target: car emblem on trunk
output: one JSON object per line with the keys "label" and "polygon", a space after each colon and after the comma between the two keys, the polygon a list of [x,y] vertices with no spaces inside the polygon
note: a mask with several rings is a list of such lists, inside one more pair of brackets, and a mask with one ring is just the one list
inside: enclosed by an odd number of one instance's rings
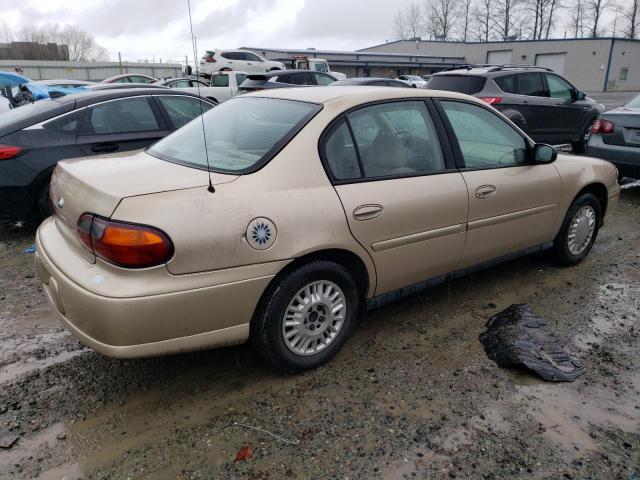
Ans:
{"label": "car emblem on trunk", "polygon": [[57,202],[56,204],[59,209],[63,209],[64,205],[64,199],[63,197],[59,197]]}

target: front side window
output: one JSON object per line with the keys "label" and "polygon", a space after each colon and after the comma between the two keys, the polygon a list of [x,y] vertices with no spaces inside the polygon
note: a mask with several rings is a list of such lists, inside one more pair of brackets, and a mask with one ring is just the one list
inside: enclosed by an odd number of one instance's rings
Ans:
{"label": "front side window", "polygon": [[[304,73],[299,73],[290,75],[289,83],[295,85],[315,85],[314,79],[312,78],[312,74],[306,72]],[[283,80],[278,80],[281,82]]]}
{"label": "front side window", "polygon": [[236,78],[236,83],[239,87],[247,78],[247,75],[245,74],[237,73],[235,74]]}
{"label": "front side window", "polygon": [[354,139],[357,144],[364,176],[369,178],[427,173],[445,170],[445,163],[435,128],[424,103],[419,101],[410,101],[381,104],[363,108],[347,115],[353,130]]}
{"label": "front side window", "polygon": [[211,86],[214,87],[228,87],[229,85],[229,80],[228,75],[224,74],[221,74],[217,75],[213,75],[211,78]]}
{"label": "front side window", "polygon": [[542,75],[539,73],[526,73],[518,75],[518,93],[522,95],[543,97],[547,96],[543,81]]}
{"label": "front side window", "polygon": [[90,132],[96,134],[108,134],[140,132],[159,130],[159,126],[148,99],[137,97],[105,102],[89,108],[88,111],[88,120]]}
{"label": "front side window", "polygon": [[180,128],[198,116],[212,108],[212,105],[203,101],[190,97],[180,96],[158,96],[157,98],[166,111],[175,129]]}
{"label": "front side window", "polygon": [[458,141],[466,168],[486,168],[521,165],[527,163],[527,145],[525,139],[503,120],[493,113],[482,107],[468,103],[449,101],[440,101]]}
{"label": "front side window", "polygon": [[211,171],[230,173],[245,173],[259,167],[279,151],[322,107],[313,103],[267,98],[236,97],[208,111],[202,118],[204,125],[204,135],[202,122],[191,122],[152,146],[147,152],[165,160],[207,170],[209,164]]}
{"label": "front side window", "polygon": [[573,97],[573,93],[574,89],[570,84],[561,78],[555,75],[546,74],[546,76],[549,92],[550,97],[554,98],[558,98],[566,100],[571,100]]}

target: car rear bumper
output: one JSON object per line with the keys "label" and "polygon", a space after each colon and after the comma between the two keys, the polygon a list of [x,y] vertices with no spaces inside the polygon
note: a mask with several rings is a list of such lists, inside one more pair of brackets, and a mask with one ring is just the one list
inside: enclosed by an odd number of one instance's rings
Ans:
{"label": "car rear bumper", "polygon": [[589,140],[586,151],[586,155],[607,160],[615,165],[618,169],[621,176],[628,176],[636,178],[640,178],[640,147],[636,147],[613,145],[605,144],[599,135],[593,135]]}
{"label": "car rear bumper", "polygon": [[[176,290],[157,294],[157,282],[144,279],[145,272],[116,268],[101,262],[90,264],[73,250],[71,246],[64,247],[54,221],[51,217],[41,225],[36,236],[36,268],[48,301],[64,325],[84,344],[105,355],[120,358],[155,356],[242,343],[248,339],[251,318],[262,293],[284,262],[275,262],[258,268],[246,267],[204,274],[211,285],[202,285],[202,274],[174,276],[168,273],[164,274]],[[87,278],[102,279],[104,283],[100,288],[110,281],[121,284],[117,278],[137,277],[143,285],[143,291],[138,286],[134,296],[127,296],[120,285],[113,285],[116,295],[99,294],[80,284]],[[231,270],[243,270],[233,273],[235,281],[227,282]],[[59,265],[64,265],[65,271],[73,274],[64,273]],[[150,294],[145,294],[144,288],[148,288]],[[155,267],[160,271],[167,267]],[[251,276],[260,271],[260,276]]]}

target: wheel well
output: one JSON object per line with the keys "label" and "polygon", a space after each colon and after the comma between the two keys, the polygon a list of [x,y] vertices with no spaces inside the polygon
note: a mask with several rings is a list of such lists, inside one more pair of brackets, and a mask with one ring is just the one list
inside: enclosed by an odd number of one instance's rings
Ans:
{"label": "wheel well", "polygon": [[272,282],[276,281],[302,265],[314,261],[321,260],[330,261],[342,265],[352,274],[362,296],[366,295],[369,287],[369,278],[366,266],[359,256],[347,250],[339,249],[328,249],[326,250],[316,251],[297,258],[291,262],[276,275]]}
{"label": "wheel well", "polygon": [[588,193],[594,194],[598,200],[601,206],[601,223],[604,218],[606,212],[608,200],[608,195],[607,188],[601,183],[593,183],[586,186],[578,193],[574,199],[574,201],[582,195]]}

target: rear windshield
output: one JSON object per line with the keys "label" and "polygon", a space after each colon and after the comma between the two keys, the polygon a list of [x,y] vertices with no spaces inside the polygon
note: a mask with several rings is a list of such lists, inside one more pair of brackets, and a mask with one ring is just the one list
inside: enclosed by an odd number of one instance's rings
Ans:
{"label": "rear windshield", "polygon": [[435,75],[430,78],[428,85],[429,89],[449,91],[472,95],[481,91],[484,86],[485,78],[480,76],[468,75]]}
{"label": "rear windshield", "polygon": [[640,95],[638,95],[626,104],[623,106],[630,108],[640,108]]}
{"label": "rear windshield", "polygon": [[225,173],[248,173],[259,168],[276,154],[321,109],[320,105],[303,102],[279,99],[240,97],[228,101],[212,109],[152,146],[147,152],[164,160],[198,168]]}

